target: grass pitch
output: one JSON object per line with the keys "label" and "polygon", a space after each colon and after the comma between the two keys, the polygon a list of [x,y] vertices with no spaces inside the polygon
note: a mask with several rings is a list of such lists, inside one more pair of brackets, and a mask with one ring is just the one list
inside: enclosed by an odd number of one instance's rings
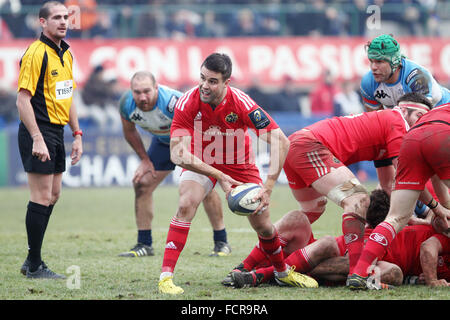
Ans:
{"label": "grass pitch", "polygon": [[[178,196],[177,187],[163,186],[155,191],[155,216],[153,224],[153,236],[155,256],[140,258],[121,258],[116,256],[121,252],[130,249],[135,243],[137,234],[134,216],[134,194],[131,188],[72,189],[64,188],[60,199],[53,212],[44,241],[42,256],[51,269],[68,277],[68,281],[34,280],[27,279],[18,271],[26,256],[27,248],[25,224],[25,213],[29,196],[26,188],[0,189],[0,202],[2,206],[0,214],[0,300],[235,300],[450,300],[449,288],[433,289],[423,286],[403,286],[387,292],[353,292],[342,287],[332,288],[305,289],[264,286],[239,290],[222,286],[220,282],[230,270],[246,257],[257,241],[256,235],[245,218],[232,214],[223,201],[223,206],[228,237],[233,250],[231,257],[208,257],[213,245],[212,230],[202,206],[193,221],[186,246],[180,257],[175,272],[174,282],[184,288],[185,293],[176,297],[158,294],[157,286],[169,223],[177,208]],[[339,235],[341,231],[341,209],[329,202],[326,213],[313,225],[314,236]],[[288,211],[298,207],[288,187],[278,185],[272,195],[271,213],[273,223]],[[223,200],[223,193],[219,190]]]}

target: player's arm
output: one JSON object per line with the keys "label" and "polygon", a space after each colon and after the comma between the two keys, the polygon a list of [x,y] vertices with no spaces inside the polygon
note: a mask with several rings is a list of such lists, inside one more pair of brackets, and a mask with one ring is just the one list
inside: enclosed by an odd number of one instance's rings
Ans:
{"label": "player's arm", "polygon": [[[74,140],[72,144],[71,159],[72,159],[71,164],[74,165],[80,161],[83,152],[82,143],[82,135],[78,134],[74,136]],[[69,121],[68,123],[73,133],[77,132],[75,131],[80,131],[76,106],[72,104],[69,111]]]}
{"label": "player's arm", "polygon": [[391,194],[395,177],[395,173],[397,164],[397,158],[392,158],[388,159],[380,160],[375,160],[374,163],[379,181],[380,187],[390,195]]}
{"label": "player's arm", "polygon": [[32,155],[38,157],[40,161],[44,162],[50,159],[50,155],[43,137],[37,124],[33,108],[31,104],[31,94],[28,90],[21,88],[18,93],[16,103],[18,110],[20,118],[30,134],[33,140]]}
{"label": "player's arm", "polygon": [[448,209],[450,209],[450,196],[449,189],[442,181],[437,175],[435,175],[431,177],[433,188],[439,201],[442,205]]}
{"label": "player's arm", "polygon": [[172,136],[170,140],[170,156],[173,163],[185,169],[211,177],[215,178],[219,183],[226,194],[231,191],[231,187],[234,185],[240,185],[242,183],[233,179],[219,170],[204,162],[190,151],[191,141],[192,137],[189,135]]}
{"label": "player's arm", "polygon": [[134,183],[138,183],[141,178],[147,173],[150,172],[155,177],[155,172],[153,164],[148,156],[146,151],[141,137],[134,123],[125,119],[121,115],[122,129],[125,139],[132,148],[140,158],[141,162],[134,175],[133,180]]}
{"label": "player's arm", "polygon": [[425,281],[426,284],[433,287],[442,286],[450,286],[445,279],[438,279],[437,274],[437,269],[438,257],[442,250],[442,245],[440,241],[436,237],[432,236],[421,244],[420,251],[420,261]]}

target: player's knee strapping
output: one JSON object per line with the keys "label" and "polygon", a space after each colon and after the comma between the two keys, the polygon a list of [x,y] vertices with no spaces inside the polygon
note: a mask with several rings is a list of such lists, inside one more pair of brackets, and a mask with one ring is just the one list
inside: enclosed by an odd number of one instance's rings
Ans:
{"label": "player's knee strapping", "polygon": [[366,188],[355,178],[354,178],[338,185],[329,191],[327,197],[340,206],[343,200],[355,194],[369,194]]}

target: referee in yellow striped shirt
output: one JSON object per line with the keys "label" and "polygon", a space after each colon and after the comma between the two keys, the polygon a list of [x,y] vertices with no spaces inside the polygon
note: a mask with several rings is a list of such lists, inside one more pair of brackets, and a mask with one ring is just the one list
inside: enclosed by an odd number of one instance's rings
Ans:
{"label": "referee in yellow striped shirt", "polygon": [[76,109],[72,104],[73,91],[76,87],[72,72],[73,57],[68,49],[69,45],[64,40],[68,27],[68,10],[62,3],[55,1],[50,1],[43,4],[39,12],[39,19],[42,29],[41,37],[30,45],[20,61],[20,72],[18,82],[17,105],[21,120],[18,133],[19,149],[24,168],[27,175],[30,194],[25,221],[28,240],[28,255],[20,271],[29,278],[60,279],[66,277],[50,270],[42,260],[41,255],[41,248],[48,222],[54,206],[60,195],[62,186],[62,175],[65,170],[64,128],[67,123],[72,130],[74,138],[71,154],[72,166],[78,162],[82,154],[82,132],[79,126]]}

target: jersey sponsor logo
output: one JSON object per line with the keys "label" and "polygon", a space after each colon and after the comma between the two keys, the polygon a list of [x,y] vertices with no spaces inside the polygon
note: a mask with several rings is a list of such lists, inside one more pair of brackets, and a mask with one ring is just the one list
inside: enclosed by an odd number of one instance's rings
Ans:
{"label": "jersey sponsor logo", "polygon": [[369,240],[370,239],[386,247],[388,244],[388,242],[385,236],[379,233],[373,233],[369,236]]}
{"label": "jersey sponsor logo", "polygon": [[387,97],[391,97],[386,93],[383,91],[385,90],[377,90],[375,96],[374,94],[375,98],[382,99],[386,98]]}
{"label": "jersey sponsor logo", "polygon": [[167,106],[167,110],[169,113],[173,113],[175,106],[178,100],[178,97],[174,96],[172,96]]}
{"label": "jersey sponsor logo", "polygon": [[397,184],[404,185],[419,185],[420,183],[421,182],[413,181],[398,181]]}
{"label": "jersey sponsor logo", "polygon": [[406,84],[410,84],[408,83],[421,71],[417,68],[416,68],[412,70],[407,77],[405,81]]}
{"label": "jersey sponsor logo", "polygon": [[144,119],[141,115],[137,113],[133,113],[130,118],[133,121],[142,121]]}
{"label": "jersey sponsor logo", "polygon": [[261,129],[265,128],[270,124],[270,120],[269,119],[262,110],[263,109],[259,108],[248,114],[248,115],[250,118],[256,129]]}
{"label": "jersey sponsor logo", "polygon": [[235,123],[237,121],[238,117],[238,115],[232,112],[225,117],[225,121],[229,123]]}
{"label": "jersey sponsor logo", "polygon": [[344,235],[344,238],[345,244],[349,244],[355,241],[359,238],[357,234],[353,233],[349,233],[349,234]]}
{"label": "jersey sponsor logo", "polygon": [[64,80],[66,81],[62,81],[56,82],[55,91],[55,98],[58,100],[70,98],[72,97],[73,89],[73,81],[71,80]]}

